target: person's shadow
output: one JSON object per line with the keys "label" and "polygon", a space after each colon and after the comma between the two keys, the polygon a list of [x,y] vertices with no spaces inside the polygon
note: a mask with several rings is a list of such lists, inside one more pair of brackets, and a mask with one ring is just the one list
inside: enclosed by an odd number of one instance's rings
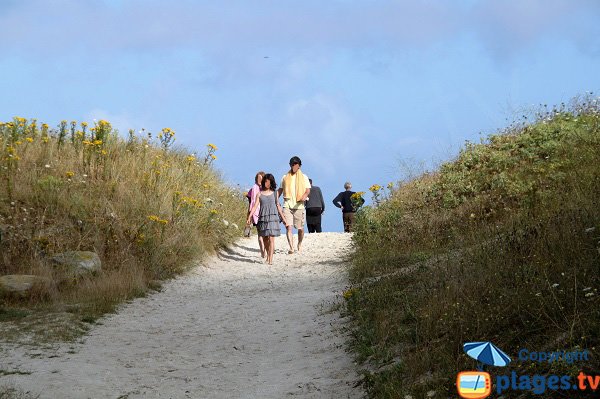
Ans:
{"label": "person's shadow", "polygon": [[235,247],[237,247],[247,251],[254,252],[260,252],[260,250],[256,248],[253,248],[237,244],[235,244]]}
{"label": "person's shadow", "polygon": [[[218,259],[227,259],[229,260],[249,263],[255,263],[255,260],[249,258],[238,252],[233,249],[227,247],[222,249],[217,254]],[[251,248],[238,245],[235,246],[251,252],[259,252],[258,249]]]}

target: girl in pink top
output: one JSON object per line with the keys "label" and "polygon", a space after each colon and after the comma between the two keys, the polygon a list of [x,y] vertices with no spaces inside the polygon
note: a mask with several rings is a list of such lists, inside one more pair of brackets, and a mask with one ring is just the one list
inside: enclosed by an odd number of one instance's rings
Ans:
{"label": "girl in pink top", "polygon": [[[257,197],[256,194],[261,191],[260,185],[261,187],[262,180],[265,174],[263,171],[259,171],[255,176],[255,183],[246,195],[249,201],[249,205],[247,213],[247,217],[250,216],[250,212],[254,206]],[[258,223],[258,219],[260,208],[260,204],[258,204],[255,211],[252,216],[252,222],[255,227]],[[262,240],[260,236],[258,236],[258,240],[261,253],[261,258],[266,256],[264,245]]]}

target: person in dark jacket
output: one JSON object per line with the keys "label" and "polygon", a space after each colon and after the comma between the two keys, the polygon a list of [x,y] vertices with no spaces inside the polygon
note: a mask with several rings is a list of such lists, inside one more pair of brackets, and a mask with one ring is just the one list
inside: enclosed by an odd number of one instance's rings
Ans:
{"label": "person in dark jacket", "polygon": [[325,205],[322,193],[319,187],[313,185],[312,180],[313,179],[309,179],[311,187],[310,195],[307,201],[305,201],[306,215],[307,227],[309,233],[322,233],[321,222],[321,216],[325,209]]}
{"label": "person in dark jacket", "polygon": [[333,203],[336,207],[341,208],[343,217],[344,232],[351,232],[354,221],[354,215],[356,211],[351,199],[352,194],[354,194],[354,191],[351,191],[352,186],[350,182],[346,182],[344,185],[345,191],[341,192],[333,199]]}

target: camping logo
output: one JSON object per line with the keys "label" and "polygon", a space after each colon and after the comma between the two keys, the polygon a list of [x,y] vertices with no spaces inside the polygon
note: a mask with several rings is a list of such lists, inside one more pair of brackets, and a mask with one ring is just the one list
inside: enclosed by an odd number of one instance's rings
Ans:
{"label": "camping logo", "polygon": [[501,350],[490,342],[471,342],[463,344],[463,350],[471,357],[477,360],[477,371],[472,371],[460,372],[457,377],[456,384],[459,396],[468,399],[483,399],[488,397],[491,393],[492,386],[490,374],[483,371],[484,364],[492,366],[505,366],[510,363],[511,359]]}

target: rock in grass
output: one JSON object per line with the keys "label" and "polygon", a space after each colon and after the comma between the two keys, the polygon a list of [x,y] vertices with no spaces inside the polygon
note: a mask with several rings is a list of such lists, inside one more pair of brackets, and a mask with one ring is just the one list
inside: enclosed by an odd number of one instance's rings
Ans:
{"label": "rock in grass", "polygon": [[5,275],[0,277],[0,296],[12,295],[21,296],[28,296],[34,289],[48,286],[51,284],[51,280],[44,277],[32,275]]}
{"label": "rock in grass", "polygon": [[95,252],[87,251],[69,251],[67,252],[61,253],[54,255],[51,259],[54,264],[64,270],[65,273],[73,277],[77,277],[96,273],[101,270],[101,261],[99,257]]}

